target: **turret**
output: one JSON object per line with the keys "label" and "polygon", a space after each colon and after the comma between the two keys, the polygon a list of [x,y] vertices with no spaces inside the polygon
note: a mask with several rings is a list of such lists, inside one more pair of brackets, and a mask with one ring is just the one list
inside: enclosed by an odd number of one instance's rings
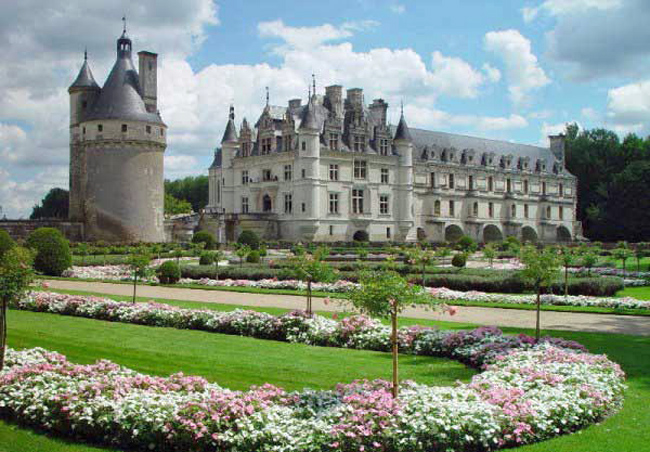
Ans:
{"label": "turret", "polygon": [[402,105],[401,117],[393,140],[396,152],[399,156],[399,162],[398,177],[399,181],[398,194],[399,217],[402,222],[400,225],[400,233],[404,239],[413,225],[414,214],[413,209],[413,153],[414,149],[412,137],[404,116],[403,107]]}
{"label": "turret", "polygon": [[320,163],[320,135],[322,123],[319,119],[317,110],[315,80],[313,81],[313,92],[309,93],[308,103],[303,109],[301,116],[298,132],[298,157],[300,172],[304,171],[306,182],[302,195],[307,202],[309,209],[308,213],[310,217],[317,218],[320,212],[319,208],[320,194],[319,181],[320,177],[319,173]]}
{"label": "turret", "polygon": [[92,74],[88,61],[87,50],[84,53],[84,61],[76,78],[68,90],[70,97],[70,126],[78,124],[83,121],[94,104],[101,91]]}
{"label": "turret", "polygon": [[236,155],[239,145],[239,139],[237,135],[236,126],[234,121],[235,117],[234,106],[230,105],[229,118],[221,141],[222,147],[222,168],[228,168],[232,166],[232,160]]}

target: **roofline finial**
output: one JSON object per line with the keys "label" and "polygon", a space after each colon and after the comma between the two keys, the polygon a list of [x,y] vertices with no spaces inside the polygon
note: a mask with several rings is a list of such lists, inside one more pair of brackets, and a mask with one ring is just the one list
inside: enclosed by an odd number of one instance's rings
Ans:
{"label": "roofline finial", "polygon": [[316,74],[312,73],[312,80],[313,94],[315,97],[316,93],[316,82],[315,75]]}
{"label": "roofline finial", "polygon": [[269,92],[269,88],[270,87],[266,86],[266,105],[269,106],[269,99],[270,97]]}
{"label": "roofline finial", "polygon": [[123,34],[126,35],[126,15],[123,15],[122,19],[123,23]]}
{"label": "roofline finial", "polygon": [[404,114],[404,109],[403,98],[401,101],[401,115],[403,118]]}
{"label": "roofline finial", "polygon": [[88,57],[87,47],[86,45],[84,52],[84,61],[87,61]]}
{"label": "roofline finial", "polygon": [[234,120],[235,118],[234,106],[231,102],[229,113],[229,119]]}

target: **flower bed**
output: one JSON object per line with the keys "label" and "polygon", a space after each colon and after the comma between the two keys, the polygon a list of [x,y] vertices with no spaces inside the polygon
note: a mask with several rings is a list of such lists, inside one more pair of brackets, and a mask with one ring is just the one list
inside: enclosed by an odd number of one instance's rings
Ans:
{"label": "flower bed", "polygon": [[[202,378],[176,374],[166,378],[147,376],[104,360],[91,365],[74,365],[61,355],[40,349],[7,352],[7,368],[0,375],[0,415],[49,431],[123,448],[183,451],[375,451],[488,450],[534,442],[577,430],[605,418],[620,408],[623,400],[624,375],[619,366],[601,355],[588,354],[577,343],[548,339],[537,345],[527,336],[505,337],[495,327],[463,332],[443,332],[421,328],[410,328],[412,350],[420,354],[455,358],[483,368],[469,383],[448,387],[432,387],[403,381],[399,399],[391,399],[389,383],[384,381],[361,381],[338,385],[334,390],[289,392],[271,385],[253,387],[248,391],[230,391]],[[341,330],[352,334],[373,321],[353,318],[339,322]]]}

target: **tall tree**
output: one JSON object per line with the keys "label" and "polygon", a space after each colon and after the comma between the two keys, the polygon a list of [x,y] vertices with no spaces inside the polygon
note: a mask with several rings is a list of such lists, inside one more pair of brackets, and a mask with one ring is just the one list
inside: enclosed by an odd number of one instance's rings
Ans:
{"label": "tall tree", "polygon": [[189,202],[192,206],[192,210],[196,212],[204,208],[208,203],[209,184],[208,180],[208,176],[200,175],[202,176],[190,176],[172,181],[168,180],[165,181],[165,193],[170,195],[179,200],[183,200]]}
{"label": "tall tree", "polygon": [[34,206],[29,219],[36,219],[49,218],[64,219],[68,218],[69,202],[69,191],[59,188],[52,188],[45,196],[39,205]]}

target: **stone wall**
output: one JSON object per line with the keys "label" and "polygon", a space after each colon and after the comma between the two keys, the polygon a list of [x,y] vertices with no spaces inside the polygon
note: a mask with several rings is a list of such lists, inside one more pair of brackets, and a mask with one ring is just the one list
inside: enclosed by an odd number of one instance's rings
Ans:
{"label": "stone wall", "polygon": [[34,230],[41,227],[52,227],[60,230],[68,240],[75,242],[84,241],[84,228],[82,222],[73,222],[62,220],[0,220],[0,229],[5,229],[14,240],[23,240]]}

